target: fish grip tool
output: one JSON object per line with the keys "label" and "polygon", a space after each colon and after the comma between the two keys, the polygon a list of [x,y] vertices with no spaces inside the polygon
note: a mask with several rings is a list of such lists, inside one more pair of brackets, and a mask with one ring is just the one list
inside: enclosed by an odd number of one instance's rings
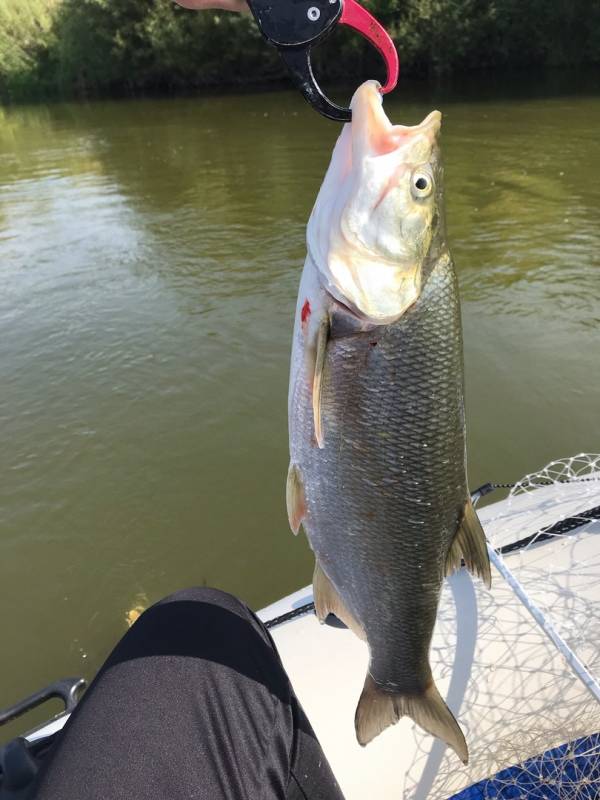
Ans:
{"label": "fish grip tool", "polygon": [[381,54],[386,64],[387,78],[381,89],[381,93],[388,93],[396,86],[399,70],[398,55],[394,44],[388,33],[374,17],[355,0],[248,0],[248,5],[264,38],[277,48],[290,73],[292,79],[310,105],[322,115],[336,121],[351,122],[352,110],[337,105],[327,98],[317,83],[312,69],[311,58],[312,47],[329,36],[337,24],[349,26],[363,35]]}

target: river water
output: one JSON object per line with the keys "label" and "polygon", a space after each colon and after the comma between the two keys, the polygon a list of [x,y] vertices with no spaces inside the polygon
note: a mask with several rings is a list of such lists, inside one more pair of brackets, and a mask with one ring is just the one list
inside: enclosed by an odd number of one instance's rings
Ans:
{"label": "river water", "polygon": [[[209,584],[232,591],[257,608],[309,582],[313,562],[304,537],[290,535],[285,512],[287,370],[295,295],[304,256],[305,226],[337,134],[336,125],[318,117],[293,92],[244,96],[67,104],[0,109],[0,594],[2,613],[0,708],[61,675],[92,676],[125,626],[127,613],[185,585]],[[385,105],[393,120],[415,124],[436,104],[444,112],[448,228],[460,280],[464,314],[470,483],[513,480],[556,457],[599,449],[600,371],[600,92],[491,88],[436,93],[423,85],[399,91]]]}

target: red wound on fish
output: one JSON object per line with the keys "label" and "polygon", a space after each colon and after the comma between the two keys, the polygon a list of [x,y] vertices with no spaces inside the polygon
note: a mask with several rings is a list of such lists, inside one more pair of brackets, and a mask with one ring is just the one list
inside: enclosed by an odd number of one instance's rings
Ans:
{"label": "red wound on fish", "polygon": [[310,303],[308,299],[306,299],[302,307],[301,312],[301,321],[302,333],[306,334],[308,322],[311,312],[311,308]]}
{"label": "red wound on fish", "polygon": [[310,304],[308,298],[304,303],[301,310],[301,322],[305,324],[307,320],[311,313],[311,309]]}

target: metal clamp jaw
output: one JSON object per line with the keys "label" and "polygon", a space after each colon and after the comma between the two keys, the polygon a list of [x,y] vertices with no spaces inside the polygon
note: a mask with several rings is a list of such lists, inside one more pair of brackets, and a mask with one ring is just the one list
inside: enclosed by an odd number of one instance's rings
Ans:
{"label": "metal clamp jaw", "polygon": [[387,80],[381,91],[386,93],[392,90],[397,83],[399,68],[397,51],[389,35],[373,16],[355,0],[248,0],[248,4],[262,34],[268,42],[277,47],[296,85],[313,108],[328,118],[343,122],[351,120],[351,110],[337,105],[330,101],[317,84],[311,65],[311,47],[329,36],[336,24],[344,24],[358,31],[379,50],[385,61],[387,70]]}

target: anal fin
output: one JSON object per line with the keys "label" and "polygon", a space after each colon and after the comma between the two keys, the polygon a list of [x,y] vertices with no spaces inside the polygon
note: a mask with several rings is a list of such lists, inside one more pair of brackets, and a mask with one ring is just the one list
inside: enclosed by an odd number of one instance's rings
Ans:
{"label": "anal fin", "polygon": [[362,627],[347,608],[316,558],[313,579],[313,592],[316,615],[320,622],[324,622],[329,614],[333,614],[339,619],[362,640],[366,641],[366,636]]}
{"label": "anal fin", "polygon": [[482,579],[487,588],[491,588],[491,571],[486,539],[483,529],[470,499],[465,504],[463,517],[450,547],[446,561],[445,572],[447,576],[460,568],[463,559],[468,570]]}
{"label": "anal fin", "polygon": [[289,524],[294,535],[297,535],[301,524],[306,514],[306,502],[303,483],[299,469],[296,464],[290,463],[287,476],[286,489],[286,501]]}

